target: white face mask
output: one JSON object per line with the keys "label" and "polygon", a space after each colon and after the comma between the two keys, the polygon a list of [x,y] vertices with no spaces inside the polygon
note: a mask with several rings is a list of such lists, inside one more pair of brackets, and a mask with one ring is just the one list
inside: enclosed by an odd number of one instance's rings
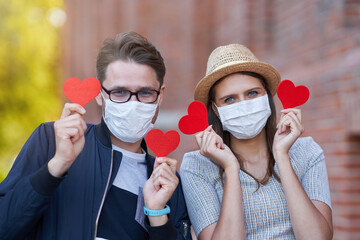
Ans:
{"label": "white face mask", "polygon": [[259,134],[266,124],[267,120],[271,114],[271,110],[269,105],[268,96],[266,93],[265,95],[251,100],[247,100],[221,107],[216,107],[220,116],[220,120],[222,123],[223,129],[230,132],[232,135],[238,139],[251,139]]}
{"label": "white face mask", "polygon": [[155,126],[152,124],[152,120],[155,114],[159,102],[156,104],[143,103],[138,101],[130,101],[123,103],[117,103],[113,102],[109,99],[106,99],[103,97],[105,100],[105,110],[103,118],[108,128],[114,136],[124,142],[134,143],[145,137],[144,136]]}

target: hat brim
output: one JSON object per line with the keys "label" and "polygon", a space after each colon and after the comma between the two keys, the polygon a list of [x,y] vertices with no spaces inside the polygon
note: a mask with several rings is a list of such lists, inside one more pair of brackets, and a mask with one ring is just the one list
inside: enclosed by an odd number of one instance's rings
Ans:
{"label": "hat brim", "polygon": [[226,76],[237,72],[244,71],[253,72],[259,74],[265,78],[268,84],[270,92],[272,96],[276,95],[276,90],[281,78],[279,73],[274,67],[269,64],[262,62],[244,62],[242,63],[238,63],[221,68],[212,72],[201,79],[195,88],[194,99],[203,103],[207,106],[210,88],[220,79]]}

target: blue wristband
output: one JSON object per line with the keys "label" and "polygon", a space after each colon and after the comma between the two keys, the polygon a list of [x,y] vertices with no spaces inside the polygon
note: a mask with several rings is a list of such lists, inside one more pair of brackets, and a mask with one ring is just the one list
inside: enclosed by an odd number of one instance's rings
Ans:
{"label": "blue wristband", "polygon": [[170,207],[167,205],[165,205],[165,208],[160,210],[151,210],[147,208],[144,205],[144,214],[148,216],[160,216],[165,215],[170,213]]}

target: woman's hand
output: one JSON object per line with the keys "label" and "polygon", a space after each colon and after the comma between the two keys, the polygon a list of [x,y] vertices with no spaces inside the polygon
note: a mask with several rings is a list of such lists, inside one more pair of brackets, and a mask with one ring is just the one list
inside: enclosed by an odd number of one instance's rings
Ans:
{"label": "woman's hand", "polygon": [[224,189],[218,221],[209,225],[201,231],[198,237],[199,240],[222,239],[246,239],[245,227],[240,177],[240,165],[237,159],[229,147],[224,144],[222,139],[210,126],[206,129],[196,135],[196,140],[200,148],[200,153],[215,163],[223,168],[226,176],[225,178]]}
{"label": "woman's hand", "polygon": [[288,109],[281,110],[281,115],[274,138],[273,149],[274,156],[276,161],[278,155],[284,154],[288,154],[289,150],[293,144],[299,137],[304,131],[304,129],[301,123],[302,119],[301,114],[301,110],[292,108]]}
{"label": "woman's hand", "polygon": [[200,152],[203,156],[207,157],[217,164],[221,166],[224,170],[228,169],[232,169],[235,167],[240,170],[240,166],[235,156],[229,147],[224,144],[222,139],[212,128],[210,125],[208,128],[201,132],[195,135],[197,143],[200,148]]}

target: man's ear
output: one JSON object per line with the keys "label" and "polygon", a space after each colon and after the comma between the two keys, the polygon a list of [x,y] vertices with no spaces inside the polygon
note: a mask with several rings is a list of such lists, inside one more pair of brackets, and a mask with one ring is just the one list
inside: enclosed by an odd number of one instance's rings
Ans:
{"label": "man's ear", "polygon": [[100,92],[95,98],[96,101],[99,106],[102,106],[102,97]]}
{"label": "man's ear", "polygon": [[163,84],[160,89],[159,102],[159,104],[160,106],[163,99],[165,88],[165,84]]}

